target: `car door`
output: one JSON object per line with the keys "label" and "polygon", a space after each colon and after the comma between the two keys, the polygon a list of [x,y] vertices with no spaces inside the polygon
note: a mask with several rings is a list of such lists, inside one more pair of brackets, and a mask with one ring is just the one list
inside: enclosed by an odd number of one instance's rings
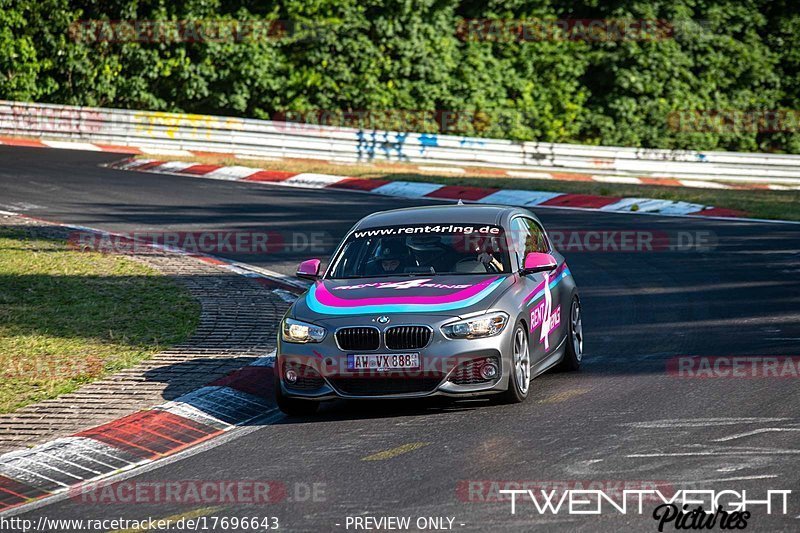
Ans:
{"label": "car door", "polygon": [[520,277],[526,286],[523,293],[528,295],[524,303],[529,321],[529,345],[533,365],[543,360],[557,348],[563,336],[566,317],[562,317],[561,303],[562,299],[561,290],[562,284],[558,283],[557,273],[561,270],[564,260],[562,256],[553,250],[544,230],[538,222],[530,218],[520,215],[512,220],[511,225],[518,272],[523,266],[525,256],[529,253],[549,253],[556,257],[558,264],[556,268],[549,272],[529,274]]}

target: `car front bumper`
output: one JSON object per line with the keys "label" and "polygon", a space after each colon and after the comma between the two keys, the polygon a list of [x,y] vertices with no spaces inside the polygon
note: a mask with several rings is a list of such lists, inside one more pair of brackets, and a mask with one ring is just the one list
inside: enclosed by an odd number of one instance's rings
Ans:
{"label": "car front bumper", "polygon": [[[339,321],[333,324],[324,324],[330,331],[321,343],[298,344],[285,342],[279,338],[275,369],[282,392],[286,397],[326,400],[339,398],[370,399],[413,398],[436,396],[467,397],[496,394],[506,390],[511,369],[510,355],[513,327],[507,324],[501,334],[481,339],[447,339],[438,328],[443,324],[452,321],[452,317],[427,317],[423,320],[403,320],[404,324],[426,324],[433,328],[432,338],[426,346],[418,349],[400,350],[386,349],[382,342],[378,350],[352,351],[340,349],[334,337],[334,331],[345,326],[357,327],[367,325],[375,327],[375,323],[363,322],[369,318],[350,317],[346,323]],[[394,354],[419,353],[419,369],[363,372],[347,370],[347,355]],[[500,372],[494,379],[482,381],[462,378],[477,373],[473,371],[492,357]],[[288,383],[283,376],[288,367],[300,370],[304,378],[311,375],[313,379],[302,379],[301,385]]]}

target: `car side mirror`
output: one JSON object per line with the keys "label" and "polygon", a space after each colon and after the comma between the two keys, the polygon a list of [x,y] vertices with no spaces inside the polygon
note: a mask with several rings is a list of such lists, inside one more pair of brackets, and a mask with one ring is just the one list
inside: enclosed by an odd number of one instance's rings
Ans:
{"label": "car side mirror", "polygon": [[320,259],[310,259],[302,262],[298,267],[296,273],[296,277],[303,279],[306,279],[314,281],[320,278],[319,270],[320,268]]}
{"label": "car side mirror", "polygon": [[528,253],[525,257],[523,270],[521,270],[521,274],[525,275],[533,273],[550,271],[557,267],[558,262],[555,257],[547,253]]}

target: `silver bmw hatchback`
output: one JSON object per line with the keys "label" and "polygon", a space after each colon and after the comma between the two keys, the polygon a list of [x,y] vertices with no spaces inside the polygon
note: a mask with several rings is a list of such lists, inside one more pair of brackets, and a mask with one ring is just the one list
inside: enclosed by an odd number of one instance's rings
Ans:
{"label": "silver bmw hatchback", "polygon": [[494,395],[498,400],[511,403],[523,402],[529,394],[531,380],[554,366],[576,371],[580,366],[584,347],[580,297],[566,260],[554,249],[539,219],[526,209],[487,205],[453,205],[392,210],[375,213],[360,220],[340,243],[324,273],[320,271],[320,259],[301,262],[296,275],[314,283],[289,309],[281,322],[275,367],[276,405],[289,416],[315,413],[319,402],[337,398],[360,399],[396,399],[432,396],[467,397]]}

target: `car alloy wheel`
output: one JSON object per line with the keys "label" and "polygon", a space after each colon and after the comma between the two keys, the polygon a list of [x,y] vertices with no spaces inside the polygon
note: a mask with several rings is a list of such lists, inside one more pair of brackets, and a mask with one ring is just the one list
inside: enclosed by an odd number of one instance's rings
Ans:
{"label": "car alloy wheel", "polygon": [[583,345],[583,332],[581,312],[579,300],[575,299],[572,304],[571,315],[571,328],[573,348],[575,356],[578,362],[582,361]]}
{"label": "car alloy wheel", "polygon": [[516,385],[522,395],[526,395],[529,389],[531,372],[530,361],[530,356],[527,336],[523,328],[518,327],[515,333],[513,355],[515,378]]}

